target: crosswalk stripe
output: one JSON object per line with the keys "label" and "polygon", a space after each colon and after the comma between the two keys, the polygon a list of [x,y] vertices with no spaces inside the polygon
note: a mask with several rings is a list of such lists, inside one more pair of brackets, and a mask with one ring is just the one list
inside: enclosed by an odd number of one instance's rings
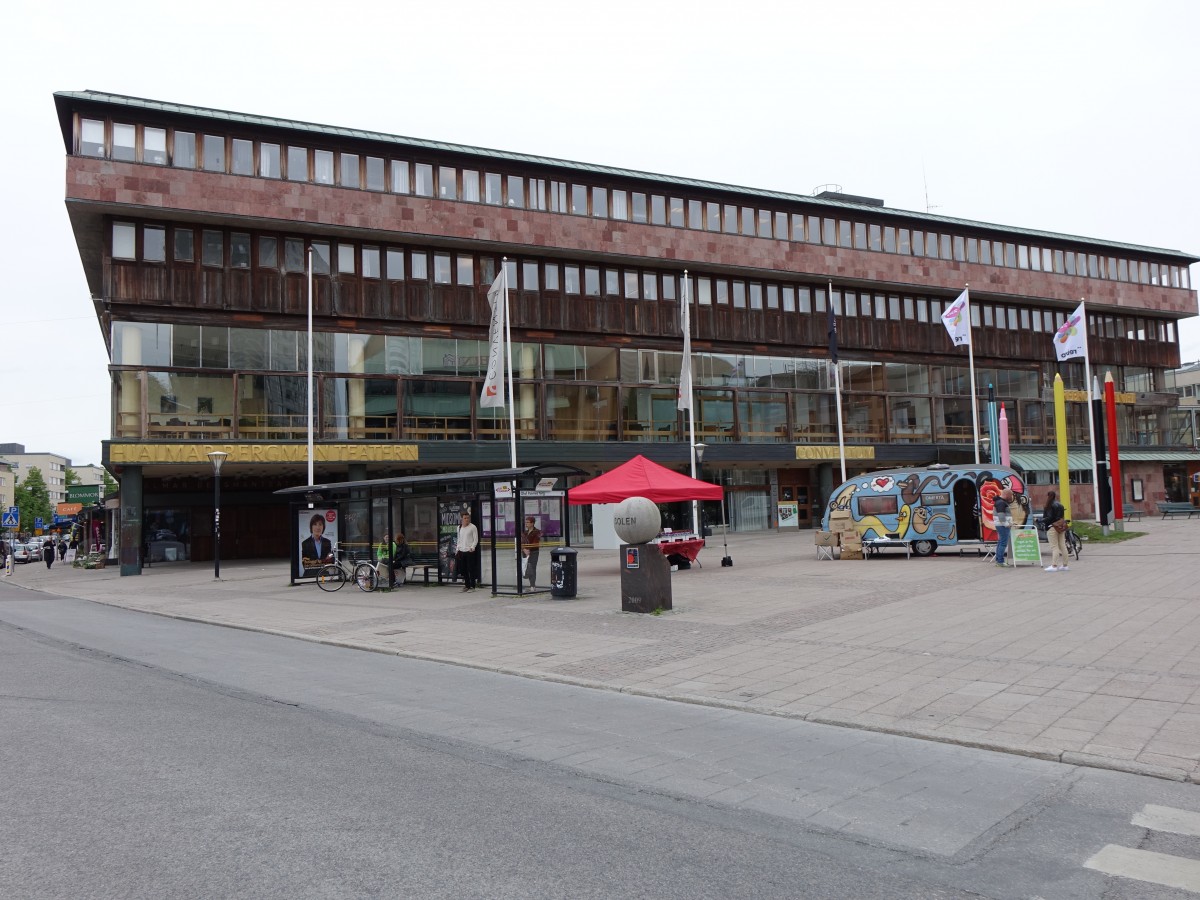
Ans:
{"label": "crosswalk stripe", "polygon": [[1148,851],[1128,848],[1109,844],[1084,863],[1085,867],[1115,876],[1143,881],[1193,892],[1200,893],[1200,860],[1194,860]]}
{"label": "crosswalk stripe", "polygon": [[1200,813],[1154,805],[1147,805],[1131,819],[1132,824],[1159,831],[1191,836],[1200,836]]}

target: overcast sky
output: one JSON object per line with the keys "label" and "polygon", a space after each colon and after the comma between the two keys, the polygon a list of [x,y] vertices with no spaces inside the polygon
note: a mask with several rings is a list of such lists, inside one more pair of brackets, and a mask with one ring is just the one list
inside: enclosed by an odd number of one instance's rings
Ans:
{"label": "overcast sky", "polygon": [[[896,2],[612,2],[266,3],[66,2],[10,7],[1,69],[5,86],[2,199],[6,275],[0,440],[97,464],[109,428],[108,362],[64,206],[64,151],[51,94],[59,90],[94,90],[576,160],[805,194],[828,182],[899,207],[977,220],[1200,253],[1197,118],[1199,2],[1174,2]],[[1200,359],[1200,322],[1193,318],[1181,327],[1184,361]]]}

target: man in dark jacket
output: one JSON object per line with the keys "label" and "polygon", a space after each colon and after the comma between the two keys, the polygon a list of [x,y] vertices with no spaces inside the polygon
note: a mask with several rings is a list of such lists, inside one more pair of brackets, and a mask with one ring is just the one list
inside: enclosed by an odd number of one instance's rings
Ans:
{"label": "man in dark jacket", "polygon": [[1012,521],[1011,506],[1013,499],[1013,491],[1006,487],[994,500],[994,520],[998,537],[997,538],[995,564],[999,566],[1005,566],[1010,537]]}

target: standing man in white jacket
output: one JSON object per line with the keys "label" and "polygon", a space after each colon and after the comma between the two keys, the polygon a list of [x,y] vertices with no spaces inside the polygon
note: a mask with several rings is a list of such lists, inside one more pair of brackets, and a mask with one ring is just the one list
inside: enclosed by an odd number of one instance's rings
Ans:
{"label": "standing man in white jacket", "polygon": [[469,511],[464,510],[461,514],[460,523],[457,534],[456,549],[456,573],[461,574],[464,580],[463,592],[474,591],[476,586],[475,577],[475,552],[478,547],[479,537],[477,528],[471,521],[471,516]]}

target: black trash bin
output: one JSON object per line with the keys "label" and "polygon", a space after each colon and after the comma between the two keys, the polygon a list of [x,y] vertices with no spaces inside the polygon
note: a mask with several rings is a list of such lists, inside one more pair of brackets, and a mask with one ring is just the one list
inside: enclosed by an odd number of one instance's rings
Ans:
{"label": "black trash bin", "polygon": [[568,598],[575,597],[577,592],[577,551],[569,547],[558,547],[551,550],[550,575],[551,595],[556,598]]}

